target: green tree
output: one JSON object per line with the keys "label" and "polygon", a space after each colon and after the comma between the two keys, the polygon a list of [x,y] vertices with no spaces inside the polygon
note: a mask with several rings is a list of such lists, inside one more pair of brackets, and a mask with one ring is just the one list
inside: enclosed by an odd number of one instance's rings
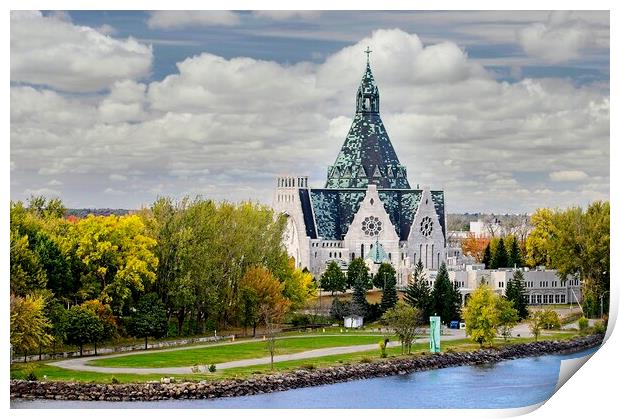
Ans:
{"label": "green tree", "polygon": [[497,296],[496,299],[497,321],[497,326],[499,334],[503,337],[505,342],[511,335],[512,329],[516,326],[519,320],[518,311],[513,307],[513,302],[501,296]]}
{"label": "green tree", "polygon": [[97,343],[105,341],[118,336],[118,329],[117,320],[108,304],[104,304],[98,300],[88,300],[81,304],[81,306],[95,313],[101,322],[102,326],[103,326],[102,333],[95,337],[93,341],[96,356],[97,352]]}
{"label": "green tree", "polygon": [[399,301],[395,306],[386,311],[381,318],[381,322],[391,328],[398,337],[401,343],[401,349],[402,353],[410,354],[412,345],[421,333],[422,320],[418,309],[410,306]]}
{"label": "green tree", "polygon": [[508,255],[508,267],[512,268],[517,266],[517,268],[522,267],[523,263],[520,250],[518,241],[516,237],[511,236]]}
{"label": "green tree", "polygon": [[549,253],[549,247],[551,242],[551,238],[555,233],[555,229],[553,221],[554,213],[550,209],[544,208],[539,208],[531,215],[531,223],[533,228],[526,240],[526,252],[527,254],[526,261],[529,266],[533,267],[542,265],[551,267],[551,257]]}
{"label": "green tree", "polygon": [[364,317],[366,316],[368,309],[368,303],[366,299],[366,292],[371,286],[370,278],[366,264],[361,258],[355,258],[349,265],[347,274],[349,283],[352,284],[353,294],[351,304],[351,314],[358,315]]}
{"label": "green tree", "polygon": [[456,286],[451,283],[445,263],[442,263],[438,272],[431,295],[433,302],[433,314],[440,316],[443,323],[446,323],[460,318],[461,296]]}
{"label": "green tree", "polygon": [[528,316],[527,301],[527,297],[524,285],[524,280],[522,270],[515,270],[511,279],[507,281],[505,294],[507,299],[513,303],[513,305],[517,311],[519,319],[526,319]]}
{"label": "green tree", "polygon": [[407,287],[404,292],[404,299],[407,304],[418,309],[424,322],[428,321],[429,317],[433,314],[434,307],[430,288],[428,285],[421,260],[419,260],[415,267]]}
{"label": "green tree", "polygon": [[484,251],[484,256],[483,254],[482,262],[485,266],[487,269],[491,268],[491,246],[490,242],[488,243]]}
{"label": "green tree", "polygon": [[22,296],[40,290],[44,289],[47,283],[47,276],[41,264],[38,254],[30,248],[28,236],[22,235],[17,231],[11,230],[10,235],[10,287],[11,293]]}
{"label": "green tree", "polygon": [[498,313],[496,302],[496,295],[488,285],[481,284],[470,296],[463,311],[463,315],[466,325],[466,332],[469,337],[481,347],[485,344],[491,344],[497,333]]}
{"label": "green tree", "polygon": [[259,299],[257,291],[251,287],[247,286],[241,286],[240,291],[241,323],[244,329],[244,336],[247,336],[247,326],[253,326],[253,337],[256,337],[256,328],[259,318]]}
{"label": "green tree", "polygon": [[160,338],[167,334],[168,328],[167,313],[164,305],[159,298],[156,293],[149,293],[140,298],[128,325],[129,332],[133,337],[145,338],[145,349],[148,349],[148,337]]}
{"label": "green tree", "polygon": [[11,294],[10,299],[10,343],[16,350],[24,353],[25,360],[28,352],[40,347],[45,346],[52,342],[53,338],[48,332],[52,325],[45,316],[44,310],[45,306],[45,300],[43,296],[30,294],[23,297]]}
{"label": "green tree", "polygon": [[76,305],[67,310],[63,327],[66,338],[66,343],[79,346],[80,350],[80,357],[83,353],[83,345],[96,342],[104,332],[104,328],[103,323],[95,313],[86,307]]}
{"label": "green tree", "polygon": [[331,305],[330,310],[330,316],[338,321],[342,321],[344,317],[345,317],[351,314],[351,305],[350,301],[342,301],[338,298],[334,298]]}
{"label": "green tree", "polygon": [[491,265],[490,265],[492,269],[504,268],[508,267],[508,256],[504,242],[503,238],[500,238],[496,248],[492,255],[491,261]]}
{"label": "green tree", "polygon": [[398,300],[398,297],[396,289],[396,273],[393,267],[390,263],[382,263],[373,279],[376,280],[381,284],[382,296],[380,305],[383,312],[395,306]]}
{"label": "green tree", "polygon": [[347,279],[337,263],[333,261],[328,264],[326,269],[321,276],[320,283],[321,288],[326,291],[331,292],[332,296],[336,292],[345,292],[347,288]]}

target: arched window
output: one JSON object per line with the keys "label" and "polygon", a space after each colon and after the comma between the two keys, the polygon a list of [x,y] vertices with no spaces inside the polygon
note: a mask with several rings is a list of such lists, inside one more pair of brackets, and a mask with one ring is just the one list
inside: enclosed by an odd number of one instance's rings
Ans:
{"label": "arched window", "polygon": [[351,255],[351,260],[355,259],[355,254],[354,251]]}
{"label": "arched window", "polygon": [[361,257],[363,260],[364,256],[364,244],[361,244]]}

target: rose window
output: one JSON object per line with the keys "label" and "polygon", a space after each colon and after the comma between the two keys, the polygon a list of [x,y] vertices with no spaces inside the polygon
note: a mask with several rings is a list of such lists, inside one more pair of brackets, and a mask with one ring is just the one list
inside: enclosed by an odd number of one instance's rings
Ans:
{"label": "rose window", "polygon": [[432,219],[429,217],[424,217],[422,220],[420,228],[420,232],[426,237],[430,237],[432,233],[433,225]]}
{"label": "rose window", "polygon": [[378,236],[382,229],[382,221],[380,221],[378,217],[370,216],[364,219],[362,223],[362,229],[367,236]]}

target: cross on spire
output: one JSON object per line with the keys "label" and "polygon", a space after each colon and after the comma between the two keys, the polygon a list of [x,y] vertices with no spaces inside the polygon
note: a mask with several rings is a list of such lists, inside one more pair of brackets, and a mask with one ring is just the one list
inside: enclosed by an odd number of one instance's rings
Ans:
{"label": "cross on spire", "polygon": [[369,56],[372,51],[372,49],[371,51],[368,45],[367,48],[365,51],[365,52],[367,55],[367,64],[369,64]]}

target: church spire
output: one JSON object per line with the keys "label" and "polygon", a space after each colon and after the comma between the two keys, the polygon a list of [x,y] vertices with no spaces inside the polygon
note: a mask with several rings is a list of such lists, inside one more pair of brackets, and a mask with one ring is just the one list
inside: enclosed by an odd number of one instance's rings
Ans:
{"label": "church spire", "polygon": [[379,92],[371,70],[369,58],[371,51],[369,47],[364,51],[367,55],[366,69],[357,92],[356,113],[349,131],[335,163],[328,170],[326,188],[330,189],[345,188],[365,188],[372,183],[381,189],[409,189],[409,185],[405,166],[401,165],[388,136],[379,114]]}
{"label": "church spire", "polygon": [[356,113],[379,113],[379,92],[371,70],[369,58],[372,51],[368,46],[365,51],[367,58],[367,62],[366,69],[357,92],[356,109]]}

